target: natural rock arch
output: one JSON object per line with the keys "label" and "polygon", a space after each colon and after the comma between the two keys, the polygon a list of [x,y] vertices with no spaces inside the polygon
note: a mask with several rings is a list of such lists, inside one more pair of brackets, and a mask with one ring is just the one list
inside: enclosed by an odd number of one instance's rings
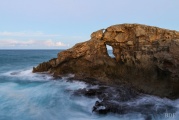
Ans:
{"label": "natural rock arch", "polygon": [[[63,51],[59,53],[57,59],[50,60],[49,62],[45,62],[33,69],[33,72],[37,72],[48,71],[56,76],[70,73],[74,73],[76,79],[94,78],[107,84],[120,84],[124,82],[133,86],[145,92],[163,97],[175,98],[179,98],[179,36],[179,32],[155,27],[137,24],[122,24],[111,26],[106,29],[102,29],[92,33],[91,35],[91,39],[85,42],[76,44],[75,46],[67,50]],[[107,52],[106,45],[112,46],[114,55],[116,60],[112,59]]]}

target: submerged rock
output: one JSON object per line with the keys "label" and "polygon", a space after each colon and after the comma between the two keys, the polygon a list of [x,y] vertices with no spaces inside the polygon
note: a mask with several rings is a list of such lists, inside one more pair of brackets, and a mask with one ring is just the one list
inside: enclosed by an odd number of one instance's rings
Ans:
{"label": "submerged rock", "polygon": [[[111,85],[118,85],[122,83],[133,86],[137,89],[146,93],[156,95],[162,97],[167,97],[172,99],[179,98],[179,32],[155,27],[137,24],[122,24],[118,25],[111,26],[106,29],[102,29],[92,33],[91,35],[91,39],[85,42],[76,44],[75,46],[67,50],[60,52],[57,57],[47,62],[42,63],[38,66],[33,69],[33,72],[42,72],[47,71],[54,74],[54,76],[69,74],[70,73],[75,74],[74,78],[82,80],[86,78],[92,78],[91,80],[95,79],[106,84]],[[107,50],[106,45],[110,45],[113,49],[113,53],[116,58],[111,58],[108,54]]]}
{"label": "submerged rock", "polygon": [[21,73],[19,72],[14,72],[10,73],[10,75],[17,75]]}
{"label": "submerged rock", "polygon": [[117,87],[113,86],[102,85],[96,86],[92,86],[90,85],[85,88],[74,91],[73,95],[78,96],[85,96],[91,98],[98,98],[98,100],[97,100],[92,108],[92,112],[94,112],[100,114],[115,113],[123,115],[124,114],[135,113],[139,113],[147,118],[148,118],[159,115],[164,115],[167,111],[170,112],[174,113],[178,110],[177,109],[173,104],[171,104],[170,100],[166,99],[162,99],[154,96],[151,96],[139,93],[139,91],[137,91],[133,88],[125,85],[118,85]]}

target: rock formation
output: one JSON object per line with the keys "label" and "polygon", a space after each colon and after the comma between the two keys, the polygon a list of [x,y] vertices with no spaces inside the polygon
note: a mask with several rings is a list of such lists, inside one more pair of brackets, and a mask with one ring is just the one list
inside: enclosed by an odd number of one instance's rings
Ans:
{"label": "rock formation", "polygon": [[[58,76],[67,74],[71,73],[75,74],[74,79],[79,79],[84,80],[87,78],[93,78],[99,81],[109,85],[117,85],[122,84],[131,85],[137,89],[146,93],[156,95],[162,97],[166,97],[174,99],[179,97],[179,32],[171,30],[163,29],[156,27],[149,26],[137,24],[121,24],[117,25],[111,26],[106,29],[102,29],[92,33],[91,35],[91,39],[85,42],[76,44],[75,46],[67,50],[58,53],[58,57],[51,60],[47,62],[42,63],[33,69],[33,72],[42,72],[47,71],[54,74],[54,76]],[[110,45],[113,49],[114,58],[111,58],[108,54],[107,50],[106,45]],[[92,80],[87,82],[93,82]]]}

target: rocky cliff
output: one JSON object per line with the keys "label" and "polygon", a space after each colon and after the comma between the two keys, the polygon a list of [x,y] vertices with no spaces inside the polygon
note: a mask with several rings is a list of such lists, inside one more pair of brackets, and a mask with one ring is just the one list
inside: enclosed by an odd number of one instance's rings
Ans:
{"label": "rocky cliff", "polygon": [[[124,84],[132,86],[141,91],[145,93],[156,95],[162,97],[166,97],[174,99],[179,97],[179,32],[171,30],[163,29],[156,27],[137,24],[121,24],[117,25],[111,26],[106,29],[102,29],[92,33],[91,35],[91,39],[85,42],[76,44],[75,46],[67,50],[60,52],[57,57],[47,62],[42,63],[33,69],[33,72],[42,72],[47,71],[54,74],[54,76],[58,76],[67,74],[71,73],[75,74],[74,79],[87,80],[88,78],[88,82],[93,82],[93,79],[95,79],[106,84],[113,85]],[[113,50],[114,58],[109,56],[107,50],[106,45],[112,46]]]}

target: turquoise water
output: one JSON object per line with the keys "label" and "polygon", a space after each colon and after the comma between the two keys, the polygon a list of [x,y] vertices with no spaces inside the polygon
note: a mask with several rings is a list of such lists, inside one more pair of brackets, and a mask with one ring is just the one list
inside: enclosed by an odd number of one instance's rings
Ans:
{"label": "turquoise water", "polygon": [[[55,57],[60,50],[0,50],[0,120],[145,120],[144,116],[138,112],[139,113],[130,113],[123,115],[112,114],[104,115],[98,115],[92,112],[92,108],[98,98],[94,98],[78,97],[73,95],[73,91],[82,88],[86,88],[87,84],[80,82],[67,82],[65,77],[61,80],[55,80],[49,75],[32,73],[32,68],[42,62],[50,59]],[[163,114],[152,116],[151,119],[158,120],[162,119],[167,120],[179,120],[179,111],[178,113],[179,105],[179,100],[172,101],[165,98],[163,99],[153,96],[145,96],[139,98],[136,100],[128,102],[129,105],[136,107],[140,104],[144,104],[149,102],[154,103],[156,107],[165,104],[173,106],[177,109],[175,112],[167,111]]]}

